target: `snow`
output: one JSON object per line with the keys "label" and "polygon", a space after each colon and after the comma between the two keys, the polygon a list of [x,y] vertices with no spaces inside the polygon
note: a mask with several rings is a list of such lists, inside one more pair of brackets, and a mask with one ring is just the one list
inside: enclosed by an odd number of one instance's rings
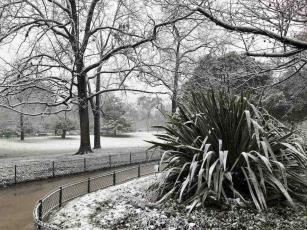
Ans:
{"label": "snow", "polygon": [[[39,179],[53,176],[53,161],[55,169],[55,176],[76,173],[84,171],[84,159],[86,159],[86,171],[90,171],[109,167],[109,155],[112,155],[112,165],[122,165],[130,162],[130,152],[132,155],[132,162],[137,162],[144,161],[146,157],[145,152],[151,145],[143,140],[154,140],[155,138],[152,133],[139,132],[129,134],[125,137],[102,137],[101,141],[102,149],[96,150],[93,153],[84,155],[73,155],[74,152],[69,152],[79,144],[79,138],[75,137],[70,137],[66,140],[49,137],[35,137],[29,138],[23,143],[15,139],[4,140],[0,138],[0,156],[5,157],[0,160],[0,187],[14,183],[15,171],[14,165],[17,165],[17,182]],[[153,156],[149,152],[147,157],[159,158],[159,153],[156,152]],[[13,156],[18,155],[18,157],[6,157],[4,156]]]}
{"label": "snow", "polygon": [[[148,176],[140,179],[136,181],[131,181],[121,185],[115,186],[110,188],[86,195],[73,201],[68,203],[65,207],[51,215],[49,222],[54,225],[58,226],[62,229],[105,229],[111,226],[115,226],[122,225],[122,227],[131,227],[129,223],[125,223],[131,216],[140,215],[148,210],[146,206],[147,200],[145,195],[144,197],[145,192],[148,188],[155,180],[155,176]],[[151,215],[157,214],[156,212]]]}
{"label": "snow", "polygon": [[[65,139],[61,139],[60,137],[50,136],[45,137],[26,137],[24,141],[20,141],[20,140],[16,138],[4,139],[0,139],[0,158],[9,158],[16,157],[16,159],[23,157],[29,157],[33,158],[38,157],[48,157],[53,156],[55,157],[71,155],[77,151],[79,146],[80,141],[79,136],[69,136]],[[123,151],[130,148],[147,148],[152,145],[143,140],[156,140],[152,132],[135,132],[133,133],[128,133],[124,136],[112,137],[101,137],[101,144],[102,148],[99,152],[107,152],[116,149]],[[94,138],[91,134],[91,144]]]}
{"label": "snow", "polygon": [[[119,154],[115,149],[113,153],[103,154],[92,153],[84,156],[72,156],[53,158],[32,159],[20,161],[11,161],[11,164],[8,163],[2,167],[0,166],[0,187],[15,183],[14,182],[15,178],[15,169],[14,164],[16,164],[16,177],[17,183],[22,182],[46,178],[55,176],[66,175],[83,172],[86,171],[86,172],[118,166],[126,165],[132,163],[143,162],[153,160],[159,160],[161,155],[159,150],[151,150],[146,152],[146,148],[142,149],[129,149],[129,152]],[[87,168],[84,168],[84,160],[86,161],[85,166]],[[130,154],[131,153],[131,160],[130,158]],[[111,160],[111,166],[110,163],[110,158]]]}
{"label": "snow", "polygon": [[71,201],[59,210],[52,213],[49,219],[49,223],[57,226],[61,229],[91,229],[95,230],[102,229],[164,229],[172,230],[179,229],[195,230],[202,229],[292,229],[301,230],[306,229],[307,223],[307,208],[303,207],[295,211],[287,207],[279,205],[275,207],[269,208],[267,212],[259,213],[254,210],[236,206],[215,208],[200,208],[195,210],[188,216],[185,206],[173,200],[169,200],[160,206],[155,206],[156,195],[153,191],[148,190],[149,186],[157,180],[161,180],[161,176],[153,175],[138,179],[113,187],[89,194]]}

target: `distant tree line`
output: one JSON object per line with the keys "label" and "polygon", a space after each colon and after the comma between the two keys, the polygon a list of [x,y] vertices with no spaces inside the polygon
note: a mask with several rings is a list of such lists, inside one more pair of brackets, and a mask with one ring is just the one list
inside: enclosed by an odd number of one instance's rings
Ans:
{"label": "distant tree line", "polygon": [[[162,99],[158,97],[142,96],[138,97],[136,103],[132,103],[124,102],[120,97],[113,94],[108,94],[103,97],[101,101],[100,135],[114,136],[128,132],[139,131],[150,131],[154,125],[160,125],[164,123],[164,117],[162,113],[166,113],[165,108],[168,106],[163,104]],[[41,136],[52,135],[59,136],[63,139],[65,139],[67,135],[75,135],[79,134],[78,125],[78,117],[77,108],[75,108],[71,111],[47,116],[34,117],[22,115],[22,120],[20,120],[20,114],[7,109],[0,109],[0,133],[1,137],[11,137],[18,136],[22,140],[29,136]],[[91,133],[94,133],[94,126],[90,126]],[[89,119],[93,119],[91,115]]]}

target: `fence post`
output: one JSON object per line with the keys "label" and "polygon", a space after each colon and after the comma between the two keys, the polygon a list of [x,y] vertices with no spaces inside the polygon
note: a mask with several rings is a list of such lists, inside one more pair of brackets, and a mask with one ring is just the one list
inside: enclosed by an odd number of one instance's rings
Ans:
{"label": "fence post", "polygon": [[56,162],[52,161],[52,176],[55,177],[55,163]]}
{"label": "fence post", "polygon": [[[42,200],[39,200],[38,213],[38,220],[41,221],[42,221],[42,208],[43,204]],[[36,224],[38,225],[37,228],[39,230],[41,230],[41,224],[39,223]]]}
{"label": "fence post", "polygon": [[139,163],[138,168],[138,177],[142,176],[141,175],[141,167]]}
{"label": "fence post", "polygon": [[59,193],[59,207],[63,206],[62,205],[62,195],[63,191],[61,190],[63,190],[61,186],[60,188]]}
{"label": "fence post", "polygon": [[113,156],[109,155],[109,167],[112,167],[112,157]]}
{"label": "fence post", "polygon": [[132,164],[132,155],[130,151],[130,164]]}
{"label": "fence post", "polygon": [[43,204],[42,200],[39,200],[38,213],[38,220],[42,221],[42,208]]}
{"label": "fence post", "polygon": [[84,158],[84,172],[86,172],[86,158]]}
{"label": "fence post", "polygon": [[88,193],[90,193],[91,189],[91,188],[90,184],[91,180],[92,179],[88,178]]}
{"label": "fence post", "polygon": [[116,172],[114,170],[113,175],[113,185],[116,185]]}
{"label": "fence post", "polygon": [[17,181],[17,165],[15,165],[14,168],[14,182],[16,185]]}

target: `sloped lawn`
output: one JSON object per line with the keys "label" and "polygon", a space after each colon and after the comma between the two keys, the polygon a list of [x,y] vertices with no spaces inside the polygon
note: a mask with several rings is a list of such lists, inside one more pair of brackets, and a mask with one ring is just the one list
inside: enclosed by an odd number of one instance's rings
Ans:
{"label": "sloped lawn", "polygon": [[245,208],[241,208],[234,204],[227,207],[214,207],[194,210],[189,216],[183,205],[179,205],[174,201],[168,201],[161,206],[154,206],[152,202],[155,200],[155,194],[147,189],[157,178],[156,176],[149,176],[87,195],[70,202],[57,212],[53,213],[48,221],[62,229],[89,229],[93,230],[102,229],[297,229],[306,229],[307,225],[307,207],[301,207],[296,211],[286,207],[283,203],[270,209],[266,212],[259,213],[257,211]]}

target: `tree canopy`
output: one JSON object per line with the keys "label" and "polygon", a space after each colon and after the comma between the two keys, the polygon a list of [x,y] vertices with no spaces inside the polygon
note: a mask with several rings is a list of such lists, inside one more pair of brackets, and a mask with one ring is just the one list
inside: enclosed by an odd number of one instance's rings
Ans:
{"label": "tree canopy", "polygon": [[194,70],[193,77],[188,80],[185,86],[187,92],[188,91],[193,88],[212,89],[223,89],[229,92],[238,93],[242,91],[247,89],[252,90],[257,87],[265,85],[271,80],[271,72],[265,64],[255,60],[255,58],[233,52],[218,56],[208,55],[203,56],[199,61],[197,66]]}

